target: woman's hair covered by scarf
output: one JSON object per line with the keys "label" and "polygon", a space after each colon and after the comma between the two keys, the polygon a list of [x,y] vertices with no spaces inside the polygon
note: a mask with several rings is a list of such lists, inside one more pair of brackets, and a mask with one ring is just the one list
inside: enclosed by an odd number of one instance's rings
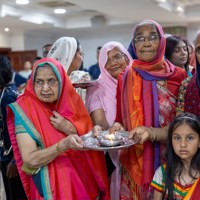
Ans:
{"label": "woman's hair covered by scarf", "polygon": [[47,57],[50,57],[55,59],[61,63],[64,68],[66,73],[68,73],[67,72],[74,57],[78,47],[78,43],[76,39],[73,37],[62,37],[57,40],[56,41],[51,48],[48,54],[47,53]]}

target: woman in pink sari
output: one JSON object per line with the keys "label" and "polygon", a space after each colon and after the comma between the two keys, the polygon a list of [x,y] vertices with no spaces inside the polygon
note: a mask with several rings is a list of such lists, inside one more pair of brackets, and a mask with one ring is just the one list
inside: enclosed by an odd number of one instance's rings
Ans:
{"label": "woman in pink sari", "polygon": [[[118,42],[112,41],[104,44],[100,51],[99,58],[99,64],[101,72],[100,76],[95,84],[87,88],[86,103],[86,107],[87,107],[93,122],[96,127],[99,127],[98,130],[102,130],[102,129],[106,130],[113,124],[116,117],[116,101],[117,83],[117,79],[120,73],[125,70],[128,66],[130,67],[132,63],[132,59],[130,55],[123,45]],[[110,157],[116,169],[112,172],[111,168],[112,164],[108,166],[109,172],[112,173],[111,178],[111,200],[119,200],[120,175],[119,160],[119,154],[118,150],[109,151],[109,157],[106,153],[106,159]]]}
{"label": "woman in pink sari", "polygon": [[[92,151],[75,151],[69,149],[81,149],[83,146],[80,136],[90,131],[92,127],[92,123],[81,99],[74,89],[61,64],[51,58],[44,58],[37,62],[34,67],[26,88],[24,94],[20,96],[16,103],[10,104],[10,108],[8,111],[8,121],[9,131],[17,165],[28,199],[37,200],[43,199],[47,200],[93,200],[100,199],[105,200],[109,199],[109,193],[106,166],[103,153]],[[58,126],[57,120],[62,115],[62,119]]]}

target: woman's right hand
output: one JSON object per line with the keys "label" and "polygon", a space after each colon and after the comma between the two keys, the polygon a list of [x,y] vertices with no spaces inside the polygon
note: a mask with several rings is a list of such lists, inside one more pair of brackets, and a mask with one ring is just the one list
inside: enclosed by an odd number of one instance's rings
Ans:
{"label": "woman's right hand", "polygon": [[129,136],[129,138],[133,139],[137,141],[139,141],[139,143],[143,144],[145,141],[150,140],[152,141],[156,139],[156,135],[155,135],[156,133],[154,132],[152,127],[139,126],[130,131]]}
{"label": "woman's right hand", "polygon": [[109,129],[110,134],[111,133],[114,133],[116,131],[123,131],[126,129],[122,126],[123,125],[117,122],[115,122]]}
{"label": "woman's right hand", "polygon": [[83,148],[83,141],[79,136],[75,134],[72,134],[68,136],[57,143],[57,146],[58,152],[59,150],[64,151],[68,149],[75,149],[79,150]]}

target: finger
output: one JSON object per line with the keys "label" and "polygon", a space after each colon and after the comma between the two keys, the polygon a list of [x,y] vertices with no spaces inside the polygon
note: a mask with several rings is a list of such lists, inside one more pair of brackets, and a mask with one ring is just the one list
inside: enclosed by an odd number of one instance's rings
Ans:
{"label": "finger", "polygon": [[58,112],[54,111],[53,110],[54,117],[57,118],[62,117]]}
{"label": "finger", "polygon": [[133,130],[132,129],[129,133],[129,138],[133,138],[136,134],[137,133]]}

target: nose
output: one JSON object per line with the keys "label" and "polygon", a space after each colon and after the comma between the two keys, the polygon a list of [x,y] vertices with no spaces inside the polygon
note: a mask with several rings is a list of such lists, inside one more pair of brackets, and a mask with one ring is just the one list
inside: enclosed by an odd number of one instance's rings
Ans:
{"label": "nose", "polygon": [[144,44],[146,45],[150,45],[150,41],[149,41],[148,37],[145,37]]}
{"label": "nose", "polygon": [[50,88],[48,83],[46,82],[45,82],[42,88],[42,89],[46,91],[46,90],[50,90],[48,89]]}
{"label": "nose", "polygon": [[186,140],[184,139],[182,139],[180,143],[181,148],[182,147],[185,147],[186,145]]}

